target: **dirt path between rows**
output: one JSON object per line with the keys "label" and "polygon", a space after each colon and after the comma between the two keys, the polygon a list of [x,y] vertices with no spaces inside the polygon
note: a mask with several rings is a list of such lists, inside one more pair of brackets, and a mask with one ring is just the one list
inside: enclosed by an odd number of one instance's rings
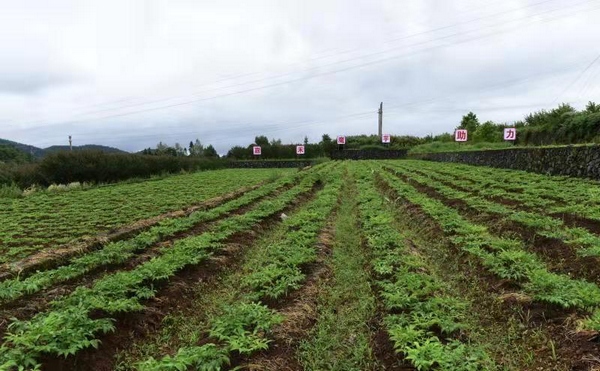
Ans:
{"label": "dirt path between rows", "polygon": [[[253,229],[235,234],[224,242],[225,247],[218,251],[213,257],[198,265],[186,268],[168,281],[157,285],[159,290],[155,298],[146,303],[143,311],[116,317],[116,332],[100,337],[102,343],[98,349],[87,349],[72,357],[66,359],[58,357],[48,357],[42,360],[42,370],[55,371],[67,371],[71,370],[86,371],[112,371],[115,366],[115,356],[118,351],[127,347],[134,340],[154,332],[160,328],[162,320],[166,315],[174,310],[184,310],[192,305],[191,300],[194,287],[200,284],[210,285],[217,280],[226,267],[231,267],[240,263],[244,254],[244,250],[254,242],[264,231],[280,221],[279,212],[257,224]],[[289,214],[311,200],[321,185],[316,183],[311,191],[300,196],[282,211]]]}
{"label": "dirt path between rows", "polygon": [[55,248],[49,248],[42,250],[19,261],[0,265],[0,281],[4,280],[17,275],[24,277],[33,271],[52,268],[58,266],[73,257],[85,254],[90,251],[99,249],[108,243],[127,239],[148,229],[157,224],[161,221],[168,218],[179,218],[187,216],[196,211],[203,210],[215,207],[221,204],[239,197],[248,192],[258,188],[263,184],[261,183],[251,187],[245,187],[221,196],[209,199],[183,209],[166,213],[150,218],[138,221],[129,225],[121,227],[115,230],[92,237],[84,238],[74,242]]}

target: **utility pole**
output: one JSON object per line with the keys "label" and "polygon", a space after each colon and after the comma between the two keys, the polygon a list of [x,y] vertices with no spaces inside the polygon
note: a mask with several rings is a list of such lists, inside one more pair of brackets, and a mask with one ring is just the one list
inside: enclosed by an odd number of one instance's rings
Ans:
{"label": "utility pole", "polygon": [[72,137],[73,136],[69,135],[69,143],[70,151],[72,151]]}
{"label": "utility pole", "polygon": [[382,133],[383,112],[383,102],[381,102],[380,105],[378,112],[378,131],[379,139],[380,137],[381,139],[383,131]]}

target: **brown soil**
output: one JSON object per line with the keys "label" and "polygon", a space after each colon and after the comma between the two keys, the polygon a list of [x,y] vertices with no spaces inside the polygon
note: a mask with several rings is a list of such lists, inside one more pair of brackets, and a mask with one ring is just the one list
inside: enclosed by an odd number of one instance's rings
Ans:
{"label": "brown soil", "polygon": [[[512,208],[532,212],[541,212],[545,215],[564,220],[565,225],[572,227],[580,227],[586,229],[592,233],[600,235],[600,220],[595,220],[568,213],[543,213],[543,211],[538,208],[534,208],[523,205],[520,201],[501,197],[500,196],[490,197],[483,195],[475,190],[468,189],[444,180],[436,180],[439,182],[449,187],[451,187],[464,192],[469,192],[492,201]],[[554,202],[558,205],[565,205],[564,200],[547,196],[545,198]],[[424,171],[415,170],[415,172],[425,176],[430,175]],[[457,179],[468,180],[454,174],[453,176]],[[506,191],[522,193],[513,189],[507,189]],[[390,168],[385,168],[392,171],[394,170]]]}
{"label": "brown soil", "polygon": [[9,303],[0,304],[0,337],[4,334],[11,318],[16,318],[20,320],[26,320],[47,309],[52,301],[73,292],[76,288],[81,286],[90,287],[94,282],[103,277],[114,272],[131,270],[143,263],[160,254],[161,249],[172,246],[175,241],[191,236],[198,235],[205,232],[216,223],[226,218],[236,215],[240,215],[246,212],[255,206],[260,201],[268,197],[274,197],[292,187],[292,184],[278,189],[273,193],[259,198],[247,205],[207,222],[195,226],[189,230],[181,232],[144,250],[141,254],[135,256],[131,259],[121,264],[113,264],[109,266],[102,266],[87,273],[83,276],[58,284],[34,294],[28,295]]}
{"label": "brown soil", "polygon": [[[253,230],[238,233],[225,241],[226,247],[218,251],[215,256],[196,266],[188,267],[169,280],[155,285],[158,290],[156,297],[145,304],[145,309],[138,313],[130,313],[116,317],[116,332],[99,337],[102,343],[98,349],[87,349],[65,359],[58,357],[47,357],[41,360],[43,364],[43,370],[64,371],[70,370],[87,371],[106,371],[114,369],[115,356],[117,352],[131,344],[133,339],[146,336],[159,328],[164,317],[173,310],[183,310],[190,307],[193,288],[198,284],[215,282],[226,267],[230,267],[239,263],[246,247],[252,244],[265,229],[280,221],[279,212],[256,225]],[[310,200],[321,185],[316,184],[312,191],[300,196],[283,211],[288,214]]]}
{"label": "brown soil", "polygon": [[[513,291],[519,287],[500,279],[490,273],[476,261],[448,242],[449,251],[445,255],[441,261],[448,265],[447,270],[456,272],[463,285],[470,287],[476,286],[487,292],[496,293],[502,306],[495,309],[493,303],[482,302],[482,297],[474,297],[474,310],[492,316],[488,320],[496,323],[507,323],[510,316],[514,316],[515,311],[518,307],[520,313],[525,313],[522,323],[525,329],[524,335],[532,330],[542,330],[554,343],[554,350],[557,356],[555,361],[550,346],[541,347],[535,350],[536,357],[533,365],[527,368],[533,370],[563,370],[567,367],[574,371],[587,371],[596,370],[600,363],[600,343],[597,333],[577,333],[575,326],[575,319],[580,318],[580,314],[542,303],[532,303],[529,298]],[[402,199],[400,207],[404,215],[412,219],[423,228],[423,232],[437,239],[442,240],[446,238],[439,225],[425,214],[420,207]],[[399,197],[387,184],[383,179],[379,178],[377,183],[383,192],[394,197]]]}
{"label": "brown soil", "polygon": [[152,218],[141,220],[131,224],[109,232],[100,234],[94,237],[87,237],[60,247],[50,248],[42,250],[19,261],[0,265],[0,281],[16,275],[23,277],[38,270],[42,270],[52,268],[62,264],[72,257],[82,255],[90,251],[99,249],[108,243],[127,239],[148,229],[163,220],[169,218],[178,218],[187,216],[196,211],[212,208],[221,204],[239,197],[248,192],[261,186],[261,184],[250,187],[245,187],[233,192],[201,202],[183,209],[162,214]]}
{"label": "brown soil", "polygon": [[594,220],[581,217],[573,214],[563,213],[555,213],[550,215],[556,218],[562,219],[567,226],[572,227],[579,227],[584,228],[595,234],[600,235],[600,220]]}
{"label": "brown soil", "polygon": [[330,256],[333,244],[334,227],[332,222],[335,218],[335,211],[330,218],[330,222],[320,235],[317,247],[319,253],[317,262],[307,268],[307,278],[303,286],[285,298],[270,306],[275,309],[286,318],[283,323],[275,328],[272,334],[273,341],[270,345],[268,350],[259,354],[240,360],[240,368],[246,370],[299,371],[304,370],[296,356],[298,347],[301,341],[307,337],[317,320],[317,304],[320,293],[321,282],[328,280],[331,275],[330,267],[326,263]]}
{"label": "brown soil", "polygon": [[462,200],[448,198],[438,192],[433,188],[401,175],[395,174],[401,179],[417,189],[418,191],[426,194],[430,197],[439,200],[445,205],[459,211],[470,221],[486,225],[493,234],[500,236],[516,236],[525,242],[525,246],[537,254],[548,266],[550,271],[557,273],[564,273],[576,278],[581,278],[593,282],[600,283],[600,259],[592,257],[581,257],[576,253],[576,249],[568,245],[561,240],[537,235],[536,229],[505,219],[502,215],[488,214],[483,214],[479,211],[470,207],[467,203]]}

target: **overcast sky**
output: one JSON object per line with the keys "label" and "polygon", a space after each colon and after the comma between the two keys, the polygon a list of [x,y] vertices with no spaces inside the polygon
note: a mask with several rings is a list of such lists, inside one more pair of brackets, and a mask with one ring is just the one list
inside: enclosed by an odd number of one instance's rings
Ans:
{"label": "overcast sky", "polygon": [[0,0],[0,137],[42,147],[67,143],[68,134],[73,136],[75,145],[94,143],[135,151],[164,142],[186,144],[197,138],[224,154],[232,145],[249,145],[257,134],[282,139],[284,143],[301,142],[306,134],[310,141],[318,141],[322,134],[376,134],[378,102],[384,101],[384,132],[400,135],[422,135],[452,131],[466,112],[474,111],[482,121],[511,122],[522,118],[529,112],[567,102],[582,109],[588,100],[600,101],[600,0],[271,0],[234,1],[220,0],[72,0]]}

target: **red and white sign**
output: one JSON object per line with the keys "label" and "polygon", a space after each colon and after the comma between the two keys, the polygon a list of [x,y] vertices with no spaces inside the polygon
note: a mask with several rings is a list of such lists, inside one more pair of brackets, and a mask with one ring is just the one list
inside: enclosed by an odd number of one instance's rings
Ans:
{"label": "red and white sign", "polygon": [[304,155],[305,153],[305,146],[303,145],[297,145],[296,148],[296,154],[299,155]]}
{"label": "red and white sign", "polygon": [[391,135],[387,134],[383,134],[382,137],[382,143],[390,143],[391,141]]}
{"label": "red and white sign", "polygon": [[516,128],[505,128],[504,131],[504,140],[512,141],[516,140]]}
{"label": "red and white sign", "polygon": [[345,145],[346,143],[346,137],[344,136],[338,136],[337,139],[337,144],[340,145]]}
{"label": "red and white sign", "polygon": [[262,152],[260,146],[253,146],[253,155],[260,156]]}
{"label": "red and white sign", "polygon": [[460,142],[466,142],[468,138],[468,134],[467,130],[461,129],[459,129],[455,131],[455,141]]}

